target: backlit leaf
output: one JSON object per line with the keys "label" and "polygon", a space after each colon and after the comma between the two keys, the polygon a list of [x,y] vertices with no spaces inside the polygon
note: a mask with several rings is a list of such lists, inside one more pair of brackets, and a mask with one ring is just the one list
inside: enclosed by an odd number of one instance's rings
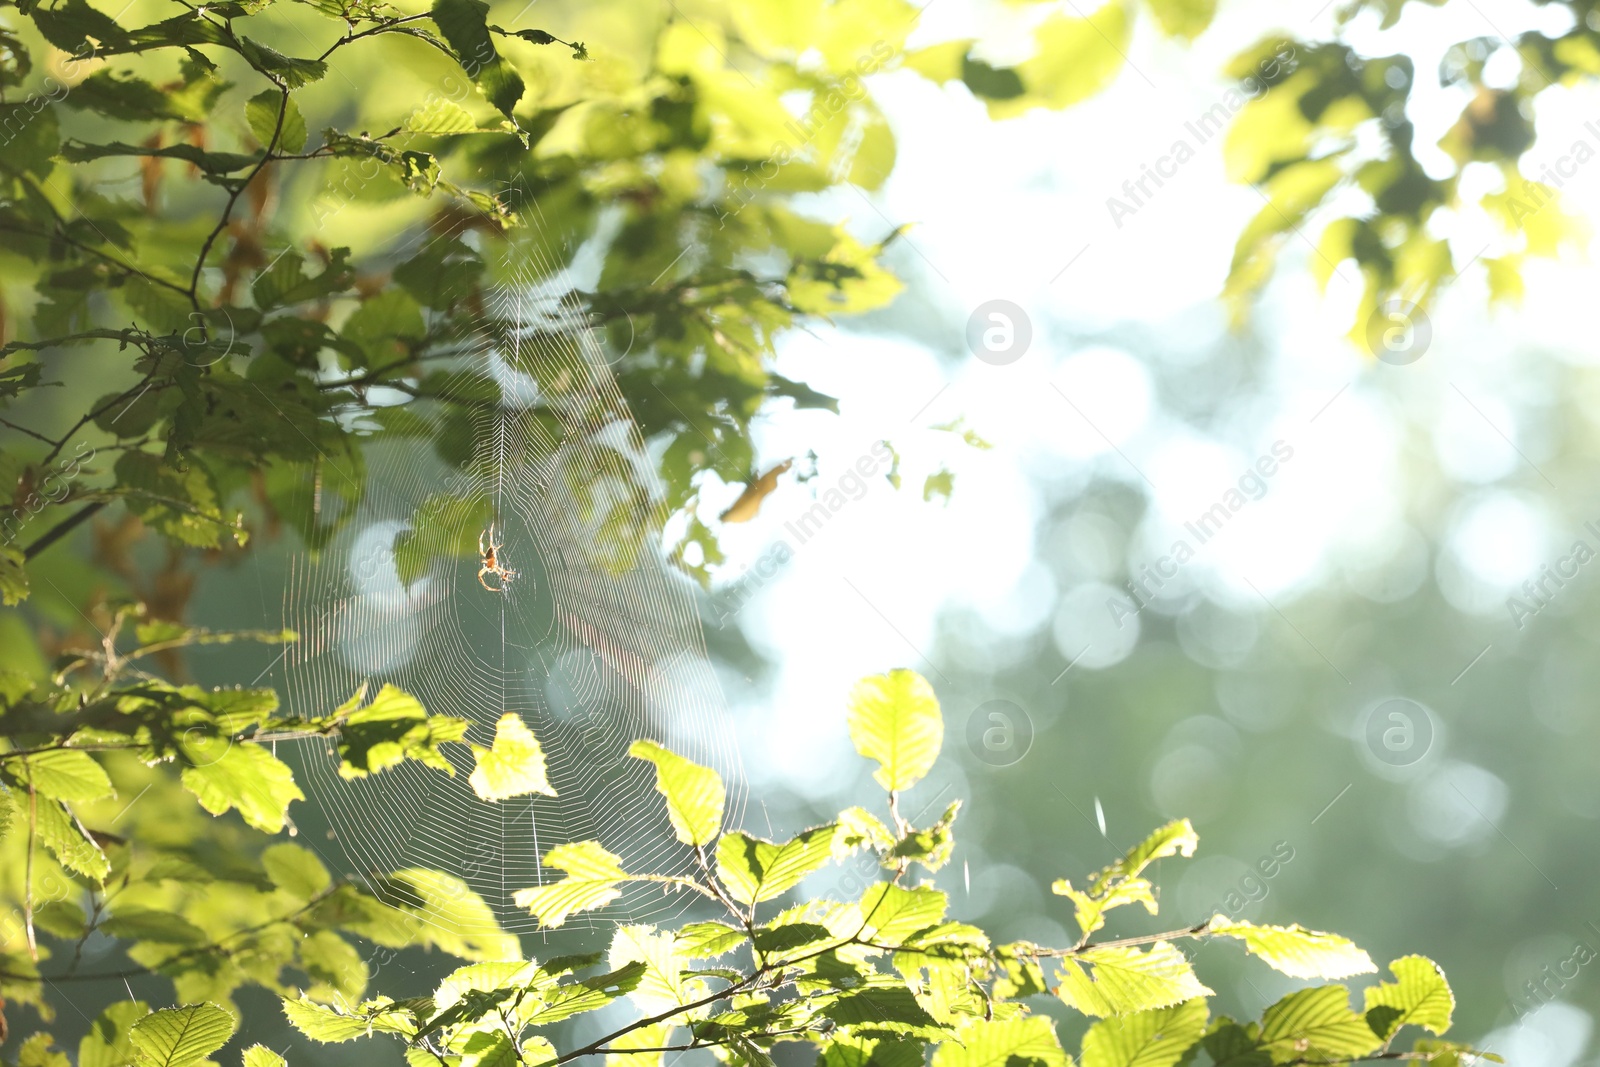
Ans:
{"label": "backlit leaf", "polygon": [[1122,1015],[1168,1007],[1199,997],[1211,996],[1214,992],[1200,983],[1184,955],[1167,941],[1157,941],[1146,950],[1131,946],[1092,948],[1064,960],[1058,995],[1067,1004],[1086,1014],[1099,1017]]}
{"label": "backlit leaf", "polygon": [[199,1062],[223,1046],[233,1034],[235,1025],[233,1015],[213,1003],[199,1003],[155,1012],[133,1024],[129,1036],[140,1063],[161,1067],[178,1067]]}
{"label": "backlit leaf", "polygon": [[1395,959],[1388,968],[1397,980],[1369,987],[1365,991],[1365,1012],[1370,1023],[1374,1017],[1374,1009],[1385,1008],[1393,1010],[1394,1014],[1388,1017],[1386,1028],[1377,1035],[1386,1040],[1404,1025],[1421,1026],[1436,1035],[1441,1035],[1449,1029],[1455,1003],[1453,994],[1441,969],[1430,959],[1416,954]]}
{"label": "backlit leaf", "polygon": [[1380,1042],[1363,1017],[1350,1008],[1348,990],[1343,985],[1329,985],[1291,993],[1266,1009],[1262,1017],[1260,1040],[1278,1062],[1297,1058],[1316,1062],[1343,1062],[1358,1058],[1377,1048]]}
{"label": "backlit leaf", "polygon": [[1072,1060],[1061,1047],[1051,1020],[1044,1016],[1027,1016],[1008,1020],[976,1023],[961,1032],[959,1039],[946,1041],[939,1045],[932,1058],[932,1067],[1071,1067]]}
{"label": "backlit leaf", "polygon": [[620,894],[617,886],[629,878],[618,858],[593,841],[562,845],[550,850],[544,858],[544,865],[566,872],[567,877],[549,885],[520,889],[513,895],[515,905],[529,909],[544,926],[561,926],[570,914],[602,907]]}
{"label": "backlit leaf", "polygon": [[825,865],[831,858],[836,825],[830,824],[808,830],[781,845],[739,832],[725,833],[717,843],[717,869],[719,877],[735,900],[747,905],[773,899],[798,884],[807,875]]}
{"label": "backlit leaf", "polygon": [[869,677],[857,683],[848,698],[848,723],[851,739],[860,754],[879,763],[875,778],[886,790],[899,791],[912,787],[926,775],[937,758],[943,740],[943,722],[936,696],[928,682],[912,670],[897,670],[886,674]]}
{"label": "backlit leaf", "polygon": [[1250,954],[1259,957],[1275,969],[1292,977],[1308,979],[1342,978],[1357,974],[1375,972],[1376,968],[1368,954],[1341,936],[1308,930],[1298,926],[1258,926],[1249,922],[1232,920],[1219,914],[1207,925],[1210,934],[1241,939]]}
{"label": "backlit leaf", "polygon": [[1205,1031],[1209,1012],[1205,999],[1194,999],[1171,1007],[1104,1019],[1091,1026],[1084,1037],[1080,1061],[1081,1067],[1174,1067],[1199,1040]]}
{"label": "backlit leaf", "polygon": [[535,735],[515,712],[507,712],[498,722],[492,747],[472,746],[477,763],[468,781],[479,798],[488,801],[497,801],[530,794],[557,795],[547,778],[545,756]]}
{"label": "backlit leaf", "polygon": [[713,769],[698,765],[652,741],[638,740],[629,747],[629,755],[652,762],[656,766],[657,790],[666,800],[668,814],[679,841],[697,846],[709,844],[720,832],[725,800],[725,789],[719,774]]}

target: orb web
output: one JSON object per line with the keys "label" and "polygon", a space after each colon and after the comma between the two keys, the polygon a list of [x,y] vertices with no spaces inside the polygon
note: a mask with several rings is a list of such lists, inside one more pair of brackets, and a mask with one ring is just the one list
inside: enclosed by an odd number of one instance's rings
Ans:
{"label": "orb web", "polygon": [[[705,648],[691,585],[664,557],[659,540],[662,492],[638,430],[570,280],[535,249],[485,308],[483,336],[443,370],[424,375],[417,390],[434,398],[413,403],[364,449],[365,482],[357,504],[329,545],[291,560],[282,622],[301,637],[286,653],[279,676],[290,713],[324,715],[358,691],[393,684],[418,697],[429,712],[470,720],[466,740],[487,747],[502,716],[514,712],[539,737],[556,797],[530,796],[490,803],[477,799],[468,782],[474,759],[466,743],[445,745],[454,776],[409,761],[365,778],[346,779],[333,743],[312,739],[298,753],[308,801],[321,813],[352,869],[373,874],[411,868],[438,869],[465,880],[513,933],[534,928],[533,917],[510,903],[514,891],[563,877],[542,865],[542,854],[563,842],[596,839],[637,872],[681,871],[692,859],[670,830],[650,765],[626,755],[634,738],[651,737],[720,772],[729,788],[728,820],[737,821],[744,791],[734,736]],[[603,914],[646,918],[681,909],[685,898],[642,889],[626,893]],[[494,530],[499,560],[516,577],[481,576],[475,538]],[[438,545],[443,538],[455,551],[407,554],[406,545]],[[317,486],[319,507],[337,503]]]}

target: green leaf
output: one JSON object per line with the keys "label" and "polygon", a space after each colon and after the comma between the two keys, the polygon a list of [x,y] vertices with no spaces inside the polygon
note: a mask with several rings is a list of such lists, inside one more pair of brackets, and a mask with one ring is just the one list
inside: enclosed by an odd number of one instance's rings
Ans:
{"label": "green leaf", "polygon": [[938,702],[929,683],[916,672],[904,669],[863,679],[854,686],[848,701],[848,728],[858,753],[881,764],[874,776],[883,788],[896,792],[912,787],[928,773],[937,757],[943,740],[943,723]]}
{"label": "green leaf", "polygon": [[[278,138],[276,148],[279,152],[294,154],[301,152],[306,144],[307,130],[305,121],[292,97],[270,89],[251,98],[245,105],[246,121],[253,135],[264,148],[272,144],[275,130]],[[279,118],[280,106],[283,111],[282,126],[279,130]]]}
{"label": "green leaf", "polygon": [[61,156],[69,162],[84,162],[111,157],[173,158],[189,163],[211,176],[223,176],[252,167],[259,161],[260,155],[206,151],[186,142],[159,147],[132,145],[120,142],[97,144],[70,142],[61,147]]}
{"label": "green leaf", "polygon": [[384,884],[383,898],[413,913],[421,923],[412,941],[432,945],[459,958],[477,961],[500,961],[523,958],[518,938],[502,930],[490,906],[459,877],[442,871],[419,868],[406,868],[392,873]]}
{"label": "green leaf", "polygon": [[998,118],[1019,114],[1039,105],[1058,110],[1080,102],[1108,86],[1122,69],[1131,38],[1131,23],[1126,2],[1109,2],[1083,18],[1057,13],[1041,22],[1035,31],[1036,53],[1016,67],[1027,92],[1014,100],[996,101],[989,105],[990,116]]}
{"label": "green leaf", "polygon": [[1259,1044],[1256,1023],[1243,1026],[1224,1016],[1215,1020],[1202,1041],[1202,1045],[1216,1067],[1271,1067],[1274,1058]]}
{"label": "green leaf", "polygon": [[1071,1067],[1072,1061],[1062,1048],[1050,1018],[1042,1016],[1023,1017],[975,1023],[960,1032],[959,1042],[952,1040],[941,1043],[932,1057],[932,1067]]}
{"label": "green leaf", "polygon": [[478,86],[492,105],[509,119],[525,91],[525,83],[497,52],[487,26],[488,5],[480,0],[435,0],[431,10],[433,20],[456,54],[465,72]]}
{"label": "green leaf", "polygon": [[0,545],[0,602],[7,606],[14,606],[27,598],[29,594],[29,586],[23,553],[9,545]]}
{"label": "green leaf", "polygon": [[1376,968],[1368,954],[1344,937],[1305,929],[1296,924],[1287,927],[1255,925],[1246,921],[1234,921],[1218,913],[1207,926],[1210,934],[1244,940],[1247,951],[1263,960],[1275,969],[1292,977],[1307,979],[1343,978],[1357,974],[1375,972]]}
{"label": "green leaf", "polygon": [[41,1032],[33,1034],[22,1043],[18,1051],[17,1067],[71,1067],[69,1056],[55,1048],[55,1039],[51,1034]]}
{"label": "green leaf", "polygon": [[858,905],[868,929],[876,931],[871,940],[881,944],[897,945],[910,939],[916,934],[938,924],[943,920],[949,900],[945,894],[928,886],[907,889],[890,882],[880,882],[868,887]]}
{"label": "green leaf", "polygon": [[1065,1003],[1086,1014],[1101,1017],[1127,1014],[1172,1006],[1191,999],[1213,995],[1213,991],[1200,983],[1184,955],[1167,941],[1157,941],[1147,951],[1131,946],[1091,948],[1062,961],[1063,969],[1058,994]]}
{"label": "green leaf", "polygon": [[440,749],[440,745],[463,738],[469,723],[462,719],[429,715],[415,696],[387,683],[364,707],[365,688],[334,713],[339,725],[340,775],[347,778],[360,778],[397,766],[407,759],[416,760],[431,768],[453,775],[454,767]]}
{"label": "green leaf", "polygon": [[44,38],[67,53],[94,55],[98,49],[85,49],[91,39],[103,45],[117,46],[125,42],[129,37],[114,18],[94,8],[84,0],[65,0],[49,7],[35,6],[29,12]]}
{"label": "green leaf", "polygon": [[1277,1062],[1296,1059],[1342,1063],[1361,1057],[1377,1048],[1380,1042],[1363,1017],[1351,1009],[1347,989],[1340,984],[1302,990],[1288,995],[1266,1009],[1262,1017],[1260,1041]]}
{"label": "green leaf", "polygon": [[235,1026],[233,1016],[221,1007],[208,1002],[157,1011],[133,1024],[129,1035],[140,1062],[158,1067],[177,1067],[196,1063],[222,1047],[232,1036]]}
{"label": "green leaf", "polygon": [[36,805],[38,838],[55,856],[62,865],[102,883],[110,871],[110,861],[82,824],[63,804],[41,797]]}
{"label": "green leaf", "polygon": [[261,862],[268,876],[276,887],[301,901],[309,901],[327,889],[331,882],[330,875],[322,863],[311,851],[296,844],[284,842],[271,846],[262,853]]}
{"label": "green leaf", "polygon": [[1214,17],[1217,5],[1215,0],[1145,0],[1163,30],[1166,35],[1192,40],[1207,28]]}
{"label": "green leaf", "polygon": [[1097,878],[1097,883],[1120,877],[1130,877],[1140,874],[1152,861],[1177,855],[1191,857],[1198,845],[1198,836],[1188,819],[1181,819],[1161,827],[1132,849],[1120,860],[1104,869]]}
{"label": "green leaf", "polygon": [[914,860],[930,871],[938,871],[951,858],[955,843],[953,824],[961,806],[961,800],[955,800],[948,805],[937,823],[925,829],[910,829],[892,848],[891,855],[898,858]]}
{"label": "green leaf", "polygon": [[24,757],[6,764],[21,783],[32,783],[39,795],[67,802],[90,802],[115,795],[110,779],[102,767],[87,752],[71,749],[57,749]]}
{"label": "green leaf", "polygon": [[203,808],[215,816],[236,808],[246,823],[259,830],[274,834],[284,829],[289,803],[305,797],[294,781],[292,770],[260,745],[236,741],[221,756],[206,764],[185,769],[181,776],[182,785],[196,796]]}
{"label": "green leaf", "polygon": [[323,1043],[344,1042],[371,1034],[371,1023],[363,1016],[352,1016],[333,1007],[319,1004],[302,997],[296,1000],[282,999],[284,1012],[292,1025],[308,1038]]}
{"label": "green leaf", "polygon": [[133,1060],[133,1048],[129,1032],[133,1024],[150,1013],[149,1005],[142,1001],[121,1001],[104,1008],[79,1043],[79,1067],[123,1067]]}
{"label": "green leaf", "polygon": [[716,854],[718,876],[736,901],[748,905],[773,899],[798,884],[805,876],[822,867],[831,859],[833,839],[837,829],[835,823],[807,830],[781,845],[739,832],[724,834],[718,842]]}
{"label": "green leaf", "polygon": [[515,712],[507,712],[498,722],[492,748],[471,745],[477,764],[468,781],[479,798],[488,801],[496,801],[532,794],[557,796],[547,777],[545,757],[535,735]]}
{"label": "green leaf", "polygon": [[331,249],[329,261],[320,273],[314,276],[306,274],[305,261],[298,253],[291,251],[279,257],[268,270],[257,276],[252,284],[252,293],[259,308],[263,310],[322,299],[348,289],[354,280],[354,270],[349,266],[350,248]]}
{"label": "green leaf", "polygon": [[654,763],[657,774],[657,790],[666,800],[669,817],[679,840],[689,845],[703,846],[714,840],[720,831],[725,801],[725,789],[720,775],[713,769],[698,765],[652,741],[638,740],[629,747],[629,755]]}
{"label": "green leaf", "polygon": [[890,1036],[878,1038],[835,1033],[824,1046],[817,1062],[817,1067],[923,1067],[925,1044],[919,1040]]}
{"label": "green leaf", "polygon": [[1374,1028],[1379,1038],[1388,1041],[1401,1026],[1409,1024],[1422,1027],[1436,1035],[1442,1035],[1450,1028],[1455,1001],[1453,994],[1441,969],[1431,960],[1418,954],[1395,959],[1388,968],[1398,981],[1369,987],[1365,991],[1365,1012],[1370,1023],[1373,1019],[1375,1009],[1390,1009],[1383,1029]]}
{"label": "green leaf", "polygon": [[538,970],[537,964],[518,960],[476,963],[457,969],[443,979],[433,995],[435,1011],[444,1012],[464,1000],[470,992],[488,992],[517,985],[529,985]]}
{"label": "green leaf", "polygon": [[242,1055],[242,1067],[287,1067],[287,1063],[284,1058],[265,1046],[258,1044],[246,1049]]}
{"label": "green leaf", "polygon": [[743,931],[716,920],[687,924],[677,931],[677,952],[686,959],[712,959],[723,955],[745,943],[748,935]]}
{"label": "green leaf", "polygon": [[1076,919],[1085,938],[1104,925],[1106,912],[1118,907],[1137,902],[1142,903],[1150,914],[1156,914],[1158,909],[1151,882],[1138,876],[1151,862],[1175,855],[1192,856],[1198,844],[1198,837],[1187,819],[1176,821],[1158,829],[1117,861],[1096,873],[1085,891],[1076,890],[1068,880],[1060,879],[1052,884],[1052,892],[1069,897],[1074,902]]}
{"label": "green leaf", "polygon": [[497,1031],[473,1033],[466,1041],[460,1061],[460,1067],[519,1067],[523,1062],[516,1048],[504,1032]]}
{"label": "green leaf", "polygon": [[433,136],[504,132],[497,128],[480,126],[467,110],[450,100],[434,99],[412,113],[404,122],[402,128],[409,132]]}
{"label": "green leaf", "polygon": [[1075,904],[1075,918],[1085,939],[1105,924],[1105,913],[1117,907],[1137,902],[1142,903],[1151,915],[1158,911],[1153,885],[1144,878],[1130,878],[1112,883],[1098,896],[1075,889],[1069,880],[1060,879],[1052,884],[1052,892],[1066,896]]}
{"label": "green leaf", "polygon": [[543,925],[553,927],[561,926],[571,913],[601,908],[619,895],[618,885],[630,878],[620,865],[620,860],[594,840],[556,846],[545,855],[544,865],[566,872],[567,877],[550,885],[520,889],[513,895],[515,905],[529,909]]}
{"label": "green leaf", "polygon": [[843,1026],[860,1027],[874,1032],[913,1033],[925,1036],[940,1036],[938,1023],[919,1002],[911,990],[903,985],[896,987],[870,986],[841,995],[821,1010],[820,1015]]}
{"label": "green leaf", "polygon": [[25,103],[0,104],[0,129],[6,132],[8,139],[5,144],[5,164],[7,169],[29,173],[41,179],[47,177],[54,166],[53,159],[60,150],[61,145],[57,115],[53,108],[37,110]]}
{"label": "green leaf", "polygon": [[1081,1067],[1175,1067],[1205,1033],[1209,1014],[1206,1000],[1197,998],[1171,1007],[1105,1019],[1092,1025],[1084,1037],[1080,1061]]}
{"label": "green leaf", "polygon": [[531,1025],[545,1026],[584,1013],[597,1010],[630,993],[637,987],[647,971],[647,964],[635,961],[607,974],[562,985],[544,993],[544,1005],[526,1021]]}
{"label": "green leaf", "polygon": [[476,293],[487,266],[478,252],[458,239],[430,241],[416,256],[395,268],[393,277],[408,293],[425,306],[439,310],[449,310]]}
{"label": "green leaf", "polygon": [[675,935],[671,930],[657,931],[653,926],[630,924],[618,927],[614,932],[608,955],[608,964],[615,970],[633,963],[643,963],[646,969],[629,995],[639,1012],[650,1015],[682,1006],[705,992],[704,982],[683,977],[687,962],[678,952]]}
{"label": "green leaf", "polygon": [[222,532],[236,529],[222,517],[217,490],[204,468],[193,462],[186,471],[170,466],[156,455],[130,450],[117,459],[114,470],[119,487],[127,494],[124,498],[127,507],[144,522],[179,543],[200,548],[220,547]]}
{"label": "green leaf", "polygon": [[141,907],[118,907],[98,928],[115,938],[161,943],[193,945],[204,943],[207,939],[205,932],[177,913]]}
{"label": "green leaf", "polygon": [[252,67],[261,72],[277,76],[274,81],[280,80],[292,89],[320,80],[327,73],[327,65],[323,61],[290,57],[246,37],[240,37],[237,47],[239,52]]}
{"label": "green leaf", "polygon": [[[366,962],[353,944],[332,930],[320,930],[300,939],[296,944],[298,965],[312,980],[348,1002],[359,998],[364,991],[370,976]],[[327,996],[329,992],[319,989],[313,995]]]}

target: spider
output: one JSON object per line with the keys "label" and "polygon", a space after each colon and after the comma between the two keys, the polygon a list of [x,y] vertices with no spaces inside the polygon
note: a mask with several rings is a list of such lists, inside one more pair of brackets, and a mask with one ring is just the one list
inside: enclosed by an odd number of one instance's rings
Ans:
{"label": "spider", "polygon": [[[479,535],[479,550],[482,557],[482,565],[478,574],[478,579],[483,587],[490,592],[504,592],[506,588],[518,575],[517,571],[506,568],[501,562],[500,551],[502,547],[498,522],[492,524]],[[499,585],[491,586],[487,580],[488,576],[494,576],[498,581]]]}

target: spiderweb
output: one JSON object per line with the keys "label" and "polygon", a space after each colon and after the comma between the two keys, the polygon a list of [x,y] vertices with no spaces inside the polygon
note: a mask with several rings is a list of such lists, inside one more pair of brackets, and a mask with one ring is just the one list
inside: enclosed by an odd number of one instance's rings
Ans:
{"label": "spiderweb", "polygon": [[[635,871],[678,871],[689,859],[666,822],[650,765],[625,754],[632,739],[650,736],[721,772],[729,787],[729,820],[738,818],[743,788],[734,737],[708,660],[689,583],[664,560],[657,537],[660,494],[639,433],[569,280],[537,249],[522,249],[526,259],[485,309],[485,338],[443,374],[424,379],[437,398],[406,409],[438,416],[434,431],[416,436],[388,433],[366,449],[367,482],[356,511],[330,546],[291,561],[284,599],[284,625],[299,633],[280,670],[290,712],[327,713],[359,689],[391,683],[417,696],[429,712],[470,719],[467,740],[487,747],[503,714],[516,713],[540,739],[557,797],[522,797],[491,804],[476,799],[468,782],[474,759],[465,744],[446,745],[454,777],[408,762],[365,779],[343,779],[334,745],[312,740],[300,754],[308,801],[321,811],[351,866],[366,873],[429,867],[457,876],[483,897],[508,931],[531,930],[536,921],[510,903],[513,891],[563,877],[541,865],[541,854],[564,842],[597,838]],[[498,593],[480,583],[476,537],[493,524],[501,544],[499,564],[518,573]],[[685,898],[641,890],[623,896],[610,910],[641,918],[681,909]],[[403,547],[442,539],[457,546],[416,563]]]}

